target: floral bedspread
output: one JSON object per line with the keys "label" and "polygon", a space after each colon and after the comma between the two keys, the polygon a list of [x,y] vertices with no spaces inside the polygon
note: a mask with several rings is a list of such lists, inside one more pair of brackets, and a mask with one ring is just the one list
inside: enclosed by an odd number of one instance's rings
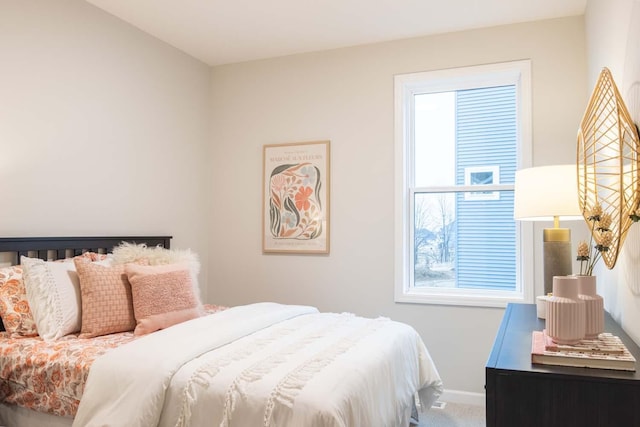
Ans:
{"label": "floral bedspread", "polygon": [[[38,337],[28,337],[12,338],[7,332],[0,332],[0,401],[59,416],[73,417],[76,413],[92,363],[98,357],[110,350],[140,337],[134,337],[133,332],[118,333],[87,339],[80,339],[74,334],[53,342],[47,342]],[[206,313],[211,314],[225,309],[226,307],[205,304]]]}

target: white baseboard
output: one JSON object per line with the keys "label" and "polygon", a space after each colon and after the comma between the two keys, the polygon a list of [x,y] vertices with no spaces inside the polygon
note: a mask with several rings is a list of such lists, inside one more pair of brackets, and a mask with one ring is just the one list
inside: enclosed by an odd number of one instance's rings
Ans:
{"label": "white baseboard", "polygon": [[486,402],[486,397],[484,393],[476,393],[463,391],[453,390],[449,390],[445,389],[442,395],[437,399],[440,401],[473,405],[480,406],[485,406]]}

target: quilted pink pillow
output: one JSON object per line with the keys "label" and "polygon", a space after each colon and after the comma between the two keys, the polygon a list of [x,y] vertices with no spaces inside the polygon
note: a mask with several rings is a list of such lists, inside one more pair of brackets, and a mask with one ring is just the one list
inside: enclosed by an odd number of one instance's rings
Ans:
{"label": "quilted pink pillow", "polygon": [[27,336],[34,336],[38,335],[35,322],[27,298],[23,278],[23,274],[21,266],[10,266],[12,267],[0,268],[0,313],[5,329],[12,337]]}
{"label": "quilted pink pillow", "polygon": [[88,258],[75,258],[74,261],[80,281],[82,312],[80,338],[88,338],[112,333],[130,331],[135,328],[135,322],[130,285],[126,275],[124,265],[107,266],[93,263]]}
{"label": "quilted pink pillow", "polygon": [[126,264],[126,273],[131,285],[135,318],[137,323],[133,335],[143,335],[192,319],[199,317],[204,314],[203,306],[195,294],[188,264],[174,264],[149,266],[133,264]]}

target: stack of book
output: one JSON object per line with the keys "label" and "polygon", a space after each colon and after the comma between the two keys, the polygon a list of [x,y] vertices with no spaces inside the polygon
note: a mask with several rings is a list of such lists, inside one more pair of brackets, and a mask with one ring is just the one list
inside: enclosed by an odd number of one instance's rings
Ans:
{"label": "stack of book", "polygon": [[531,353],[532,363],[537,364],[607,369],[631,371],[635,371],[636,360],[618,337],[608,333],[601,333],[597,339],[583,340],[573,345],[562,345],[554,343],[545,331],[534,331],[532,337],[532,349]]}

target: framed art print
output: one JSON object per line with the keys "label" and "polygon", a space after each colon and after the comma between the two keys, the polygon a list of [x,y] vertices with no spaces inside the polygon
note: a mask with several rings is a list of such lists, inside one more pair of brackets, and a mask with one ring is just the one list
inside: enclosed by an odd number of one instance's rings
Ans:
{"label": "framed art print", "polygon": [[329,203],[330,141],[268,145],[263,147],[263,222],[262,237],[264,253],[329,253]]}

